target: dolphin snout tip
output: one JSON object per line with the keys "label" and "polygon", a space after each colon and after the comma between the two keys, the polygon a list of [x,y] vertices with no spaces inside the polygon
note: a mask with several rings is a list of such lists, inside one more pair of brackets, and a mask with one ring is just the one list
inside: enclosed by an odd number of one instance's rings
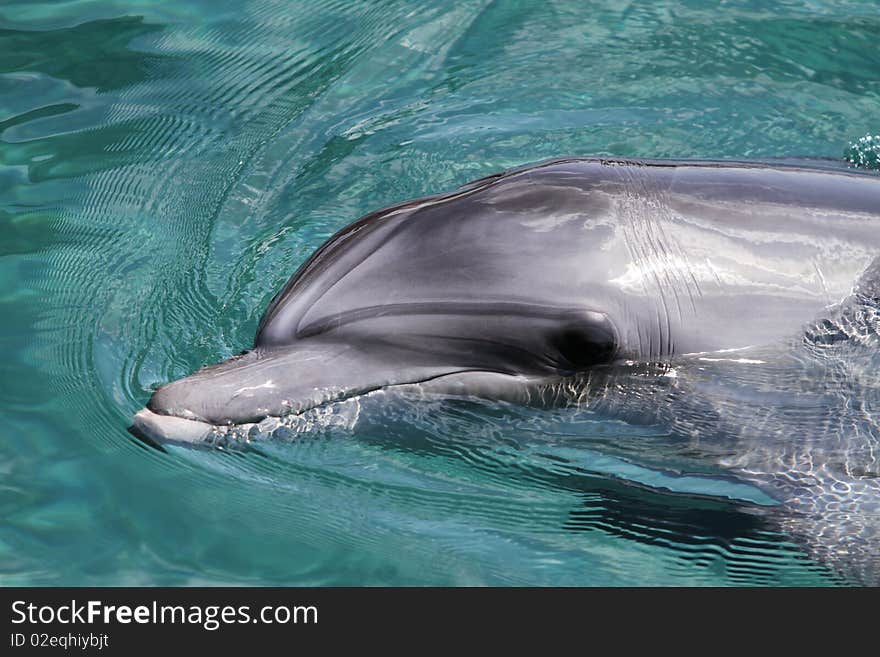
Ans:
{"label": "dolphin snout tip", "polygon": [[135,414],[129,432],[138,437],[159,445],[165,443],[196,444],[204,441],[211,433],[213,428],[209,423],[167,415],[158,414],[147,408],[143,408]]}

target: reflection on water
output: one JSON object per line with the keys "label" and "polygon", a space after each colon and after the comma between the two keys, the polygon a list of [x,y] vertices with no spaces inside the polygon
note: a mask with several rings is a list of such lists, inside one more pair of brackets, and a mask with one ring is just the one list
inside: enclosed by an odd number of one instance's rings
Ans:
{"label": "reflection on water", "polygon": [[[862,2],[725,3],[723,10],[698,2],[338,2],[97,0],[61,3],[14,1],[0,7],[0,389],[0,509],[0,575],[4,584],[737,584],[824,584],[838,581],[778,517],[771,499],[751,484],[730,479],[717,462],[751,453],[769,427],[818,426],[853,450],[876,446],[876,363],[864,350],[838,357],[820,346],[786,348],[763,371],[724,365],[680,374],[676,389],[644,381],[629,396],[600,399],[584,408],[541,410],[498,404],[362,400],[356,414],[313,418],[311,427],[238,449],[157,452],[131,440],[124,428],[155,386],[237,352],[250,344],[260,314],[277,288],[325,237],[367,211],[416,195],[443,190],[506,167],[564,154],[690,157],[840,156],[848,141],[876,130],[880,19]],[[797,406],[773,391],[801,389],[811,381]],[[742,404],[754,410],[744,424]]]}

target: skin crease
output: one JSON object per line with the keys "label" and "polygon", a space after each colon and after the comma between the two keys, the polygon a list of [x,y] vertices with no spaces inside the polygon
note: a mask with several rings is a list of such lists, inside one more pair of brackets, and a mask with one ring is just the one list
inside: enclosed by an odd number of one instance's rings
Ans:
{"label": "skin crease", "polygon": [[[135,432],[157,442],[199,443],[218,425],[237,425],[300,412],[325,403],[383,389],[408,388],[528,402],[536,397],[531,391],[560,381],[613,376],[618,365],[640,363],[674,366],[731,360],[731,353],[748,362],[750,351],[786,342],[813,322],[841,311],[880,254],[880,177],[819,163],[612,160],[572,158],[537,164],[486,177],[450,193],[407,202],[368,215],[333,235],[294,275],[266,309],[251,351],[161,387],[134,420]],[[732,469],[761,484],[777,480],[780,471],[733,459]],[[828,482],[819,481],[817,492],[786,493],[788,501],[803,497],[826,526],[829,522],[821,494]],[[863,499],[880,499],[863,479],[850,476],[850,486],[868,487]]]}

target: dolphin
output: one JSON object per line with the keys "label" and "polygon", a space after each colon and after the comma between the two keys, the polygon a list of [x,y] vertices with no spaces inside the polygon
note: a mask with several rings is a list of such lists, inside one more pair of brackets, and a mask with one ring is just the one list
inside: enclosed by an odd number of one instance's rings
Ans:
{"label": "dolphin", "polygon": [[[646,367],[666,384],[680,371],[692,373],[690,381],[707,381],[707,371],[741,384],[725,391],[735,396],[745,389],[773,390],[773,376],[765,373],[749,385],[731,368],[775,361],[805,363],[797,350],[834,342],[834,334],[859,343],[880,330],[880,176],[816,161],[633,160],[610,158],[564,158],[513,169],[482,178],[451,192],[408,201],[367,215],[337,232],[300,267],[265,310],[250,351],[160,387],[134,419],[133,432],[153,441],[198,444],[222,429],[262,424],[375,391],[465,395],[530,403],[572,395],[626,413],[638,402],[639,411],[683,427],[688,414],[669,411],[677,403],[712,414],[691,401],[680,402],[683,389],[695,400],[701,393],[689,381],[645,392]],[[844,543],[853,555],[845,572],[864,582],[880,572],[880,431],[872,422],[856,430],[860,447],[822,464],[821,427],[800,451],[761,436],[785,434],[795,446],[805,427],[777,423],[772,433],[753,408],[750,416],[724,420],[739,442],[720,450],[716,458],[740,476],[766,488],[794,510],[788,517],[808,517],[798,525],[820,555],[834,555]],[[805,392],[779,375],[777,390],[794,397]],[[822,376],[812,376],[814,397],[822,394]],[[784,357],[775,346],[790,345]]]}

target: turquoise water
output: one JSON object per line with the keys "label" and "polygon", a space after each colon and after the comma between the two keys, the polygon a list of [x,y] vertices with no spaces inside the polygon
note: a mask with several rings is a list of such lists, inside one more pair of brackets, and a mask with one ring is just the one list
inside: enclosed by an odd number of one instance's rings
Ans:
{"label": "turquoise water", "polygon": [[637,426],[587,412],[525,410],[501,404],[457,402],[358,409],[331,420],[315,418],[313,430],[248,451],[170,449],[166,454],[142,447],[125,430],[154,387],[249,347],[263,308],[292,272],[324,239],[365,212],[417,195],[445,190],[500,169],[563,154],[686,157],[844,156],[849,143],[876,130],[880,87],[880,5],[859,0],[688,2],[356,2],[243,0],[27,0],[0,4],[0,425],[0,583],[5,585],[246,584],[464,585],[491,584],[832,584],[838,581],[792,538],[763,519],[773,502],[754,488],[721,477],[657,427]]}

